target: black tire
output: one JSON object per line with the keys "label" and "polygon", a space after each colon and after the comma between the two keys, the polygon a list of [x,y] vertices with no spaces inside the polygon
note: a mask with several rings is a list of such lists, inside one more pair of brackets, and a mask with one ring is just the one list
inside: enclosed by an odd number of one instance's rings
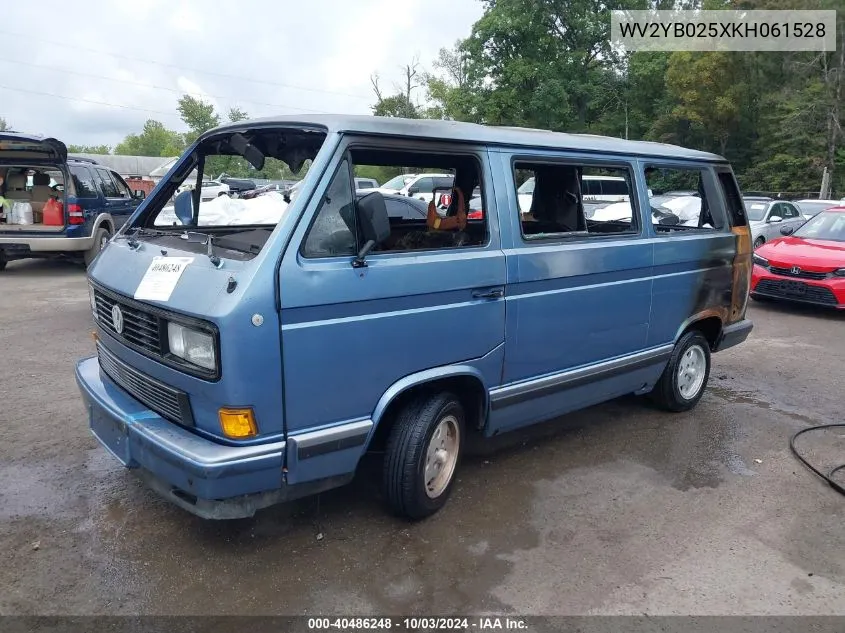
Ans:
{"label": "black tire", "polygon": [[[390,433],[385,452],[383,478],[385,497],[390,508],[397,515],[416,520],[432,515],[445,505],[452,490],[464,443],[465,415],[460,401],[454,394],[444,392],[418,398],[410,402],[400,413]],[[436,496],[429,496],[425,479],[426,459],[433,436],[441,422],[448,426],[455,425],[457,429],[457,448],[454,452],[454,461],[445,486]]]}
{"label": "black tire", "polygon": [[[708,383],[711,365],[711,359],[709,342],[698,330],[692,330],[683,335],[676,345],[664,371],[650,395],[652,400],[663,409],[674,412],[687,411],[695,407],[706,389]],[[702,353],[704,362],[704,371],[703,380],[695,392],[683,394],[679,383],[679,375],[682,364],[691,360],[685,355],[695,347],[694,354]]]}
{"label": "black tire", "polygon": [[756,249],[760,247],[764,244],[765,244],[765,238],[761,236],[757,237],[759,238],[756,238],[753,244],[753,248]]}
{"label": "black tire", "polygon": [[91,249],[85,252],[84,257],[85,267],[90,266],[93,261],[103,248],[108,241],[111,234],[106,227],[100,227],[96,232],[94,236],[94,244]]}
{"label": "black tire", "polygon": [[6,268],[8,261],[6,258],[4,253],[0,249],[0,271],[4,270]]}

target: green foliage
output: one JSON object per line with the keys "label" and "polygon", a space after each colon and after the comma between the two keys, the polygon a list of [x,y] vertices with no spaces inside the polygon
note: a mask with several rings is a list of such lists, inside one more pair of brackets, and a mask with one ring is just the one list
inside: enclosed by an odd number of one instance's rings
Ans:
{"label": "green foliage", "polygon": [[168,157],[180,155],[184,148],[184,140],[178,132],[167,129],[161,122],[150,119],[145,124],[140,134],[130,134],[119,144],[115,148],[114,153],[121,155]]}
{"label": "green foliage", "polygon": [[379,116],[414,118],[419,118],[419,114],[415,105],[404,95],[397,94],[392,96],[381,99],[373,108],[374,115]]}
{"label": "green foliage", "polygon": [[[183,121],[189,129],[189,132],[185,134],[185,141],[188,145],[194,142],[202,133],[219,125],[220,123],[220,116],[215,113],[213,105],[188,95],[185,95],[179,99],[178,106],[178,111]],[[238,109],[233,110],[240,113]]]}
{"label": "green foliage", "polygon": [[0,131],[7,131],[11,129],[5,118],[1,117],[0,118]]}
{"label": "green foliage", "polygon": [[98,145],[94,146],[78,145],[71,144],[67,146],[68,153],[77,154],[109,154],[112,152],[112,148],[107,145]]}

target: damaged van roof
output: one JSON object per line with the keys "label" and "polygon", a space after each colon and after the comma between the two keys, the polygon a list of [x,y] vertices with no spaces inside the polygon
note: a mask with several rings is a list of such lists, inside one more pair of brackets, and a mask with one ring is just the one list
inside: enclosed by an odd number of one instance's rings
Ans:
{"label": "damaged van roof", "polygon": [[675,145],[646,141],[635,141],[589,134],[574,134],[527,128],[485,125],[454,121],[427,119],[410,119],[362,115],[331,115],[316,114],[269,117],[242,121],[217,127],[205,133],[203,137],[230,130],[235,131],[255,126],[316,127],[323,128],[329,133],[379,135],[393,137],[409,137],[433,140],[556,149],[564,149],[576,151],[611,153],[666,158],[726,162],[724,158],[716,154],[694,150]]}

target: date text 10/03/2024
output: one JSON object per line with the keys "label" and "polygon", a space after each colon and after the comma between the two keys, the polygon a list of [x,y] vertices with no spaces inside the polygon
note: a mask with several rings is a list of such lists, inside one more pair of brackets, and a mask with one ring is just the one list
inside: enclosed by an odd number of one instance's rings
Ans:
{"label": "date text 10/03/2024", "polygon": [[308,618],[308,630],[316,631],[321,630],[349,631],[358,630],[389,630],[422,631],[451,630],[460,631],[483,630],[527,630],[528,626],[525,620],[520,618],[489,616],[478,616],[474,617],[457,617],[453,618],[441,617],[379,617],[367,618],[363,617],[341,618]]}

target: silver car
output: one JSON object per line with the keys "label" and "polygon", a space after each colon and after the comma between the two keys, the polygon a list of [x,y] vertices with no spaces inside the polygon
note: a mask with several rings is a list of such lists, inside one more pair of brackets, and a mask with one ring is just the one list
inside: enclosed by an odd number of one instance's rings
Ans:
{"label": "silver car", "polygon": [[791,234],[807,221],[795,204],[789,202],[764,198],[757,198],[745,197],[744,202],[751,231],[753,245],[755,249],[767,242],[782,236]]}

